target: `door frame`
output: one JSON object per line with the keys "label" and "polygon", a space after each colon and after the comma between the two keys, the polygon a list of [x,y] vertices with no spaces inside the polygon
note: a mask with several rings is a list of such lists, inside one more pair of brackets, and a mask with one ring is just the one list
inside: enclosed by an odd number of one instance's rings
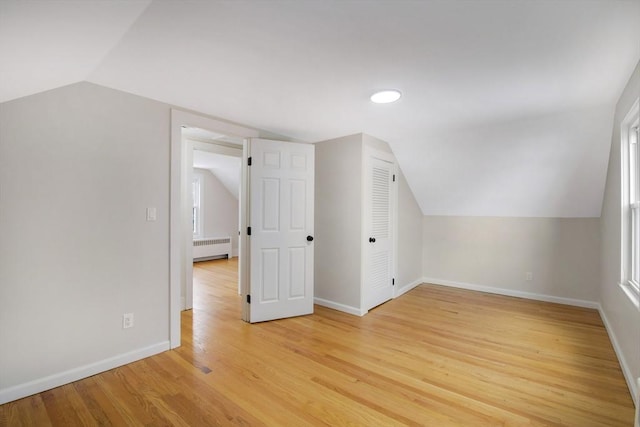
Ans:
{"label": "door frame", "polygon": [[[187,241],[189,226],[189,218],[185,215],[187,171],[192,165],[187,165],[187,156],[188,144],[182,142],[182,126],[201,128],[225,135],[239,137],[245,139],[242,158],[240,230],[246,229],[247,193],[247,170],[246,166],[247,150],[247,139],[260,137],[259,132],[254,129],[224,121],[176,109],[171,109],[171,119],[170,180],[170,211],[169,286],[169,336],[171,349],[181,346],[181,318],[180,314],[182,306],[181,291],[184,282],[186,290],[187,270]],[[246,271],[246,237],[244,233],[239,237],[240,287],[244,286],[247,276]]]}

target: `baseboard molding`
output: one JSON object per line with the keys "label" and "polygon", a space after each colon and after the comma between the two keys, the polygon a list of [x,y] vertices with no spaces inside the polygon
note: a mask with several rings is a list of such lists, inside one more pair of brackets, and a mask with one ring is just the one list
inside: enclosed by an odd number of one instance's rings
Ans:
{"label": "baseboard molding", "polygon": [[314,303],[318,305],[340,311],[350,314],[358,316],[362,316],[368,312],[368,310],[362,310],[355,307],[350,306],[323,299],[316,297],[314,299]]}
{"label": "baseboard molding", "polygon": [[423,279],[421,278],[412,282],[401,287],[397,288],[394,298],[396,298],[404,294],[413,289],[419,285],[423,283]]}
{"label": "baseboard molding", "polygon": [[598,304],[598,310],[616,354],[621,367],[622,371],[635,403],[638,408],[640,399],[637,380],[634,377],[621,349],[614,331],[607,317],[605,312],[600,304]]}
{"label": "baseboard molding", "polygon": [[542,301],[562,304],[595,309],[599,309],[599,303],[592,301],[584,300],[547,295],[501,288],[487,286],[446,280],[436,278],[424,277],[422,283],[439,285],[459,288],[476,291],[515,297]]}
{"label": "baseboard molding", "polygon": [[22,398],[57,387],[136,361],[171,349],[169,341],[165,341],[153,345],[122,354],[96,362],[25,383],[3,389],[0,389],[0,404],[2,404]]}

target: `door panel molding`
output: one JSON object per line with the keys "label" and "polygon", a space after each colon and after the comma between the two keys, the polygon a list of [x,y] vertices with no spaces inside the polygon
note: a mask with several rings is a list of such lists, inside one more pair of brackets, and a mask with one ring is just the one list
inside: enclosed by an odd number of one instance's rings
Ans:
{"label": "door panel molding", "polygon": [[[249,190],[248,226],[252,228],[249,238],[249,279],[246,286],[242,289],[244,305],[243,310],[243,319],[252,323],[313,313],[313,238],[309,239],[314,233],[313,213],[314,203],[314,157],[315,149],[314,145],[252,138],[247,144],[251,161],[248,174]],[[278,256],[265,257],[265,253],[274,254]]]}

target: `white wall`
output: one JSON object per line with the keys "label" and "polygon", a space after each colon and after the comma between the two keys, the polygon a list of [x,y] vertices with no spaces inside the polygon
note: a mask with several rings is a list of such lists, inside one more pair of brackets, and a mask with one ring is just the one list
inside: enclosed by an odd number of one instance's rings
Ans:
{"label": "white wall", "polygon": [[233,255],[237,256],[238,252],[239,210],[239,201],[220,181],[220,180],[207,169],[194,168],[194,173],[202,176],[202,194],[203,198],[201,207],[202,211],[202,238],[212,237],[231,236]]}
{"label": "white wall", "polygon": [[391,149],[387,142],[384,141],[367,134],[359,134],[362,140],[362,144],[377,150],[393,154]]}
{"label": "white wall", "polygon": [[421,283],[423,275],[422,269],[423,237],[423,217],[422,212],[415,198],[408,185],[403,173],[399,169],[398,178],[398,268],[396,282],[396,293]]}
{"label": "white wall", "polygon": [[[334,308],[361,315],[361,255],[363,241],[362,230],[362,202],[363,194],[362,171],[363,147],[368,146],[381,151],[392,153],[386,142],[365,134],[358,134],[316,143],[315,218],[316,243],[315,250],[315,297],[334,304]],[[422,276],[422,213],[403,175],[398,172],[398,268],[396,280],[396,294],[420,283]]]}
{"label": "white wall", "polygon": [[[423,271],[426,282],[496,288],[500,292],[533,297],[544,297],[561,302],[565,299],[575,303],[581,301],[593,303],[588,305],[594,306],[599,297],[597,290],[600,278],[599,257],[600,246],[599,231],[599,220],[595,218],[522,218],[500,217],[459,217],[425,216],[423,222]],[[525,272],[533,272],[533,280],[526,281]]]}
{"label": "white wall", "polygon": [[640,313],[618,285],[621,279],[621,164],[620,129],[621,123],[635,101],[640,95],[640,62],[636,67],[616,107],[606,186],[603,205],[600,227],[602,242],[602,276],[599,288],[599,296],[610,334],[613,338],[628,381],[634,385],[637,400],[638,393],[633,379],[640,377]]}
{"label": "white wall", "polygon": [[361,163],[362,146],[361,135],[353,135],[315,144],[315,248],[315,272],[314,277],[315,297],[354,308],[359,309],[360,304],[361,216]]}
{"label": "white wall", "polygon": [[[36,386],[28,382],[56,385],[56,380],[67,379],[168,348],[169,330],[168,306],[169,286],[168,274],[169,244],[169,106],[87,83],[73,85],[0,104],[0,350],[0,403]],[[122,330],[122,314],[135,313],[135,327]],[[146,222],[146,207],[157,208],[157,222]]]}

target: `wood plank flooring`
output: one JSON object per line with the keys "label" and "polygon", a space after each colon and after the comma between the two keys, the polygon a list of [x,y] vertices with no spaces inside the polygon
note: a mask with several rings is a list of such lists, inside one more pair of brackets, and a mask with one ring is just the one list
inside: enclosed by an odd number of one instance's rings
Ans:
{"label": "wood plank flooring", "polygon": [[425,284],[359,318],[318,306],[314,315],[253,325],[244,324],[240,319],[236,261],[221,260],[195,264],[194,310],[182,314],[183,347],[67,385],[0,406],[0,426],[150,425],[201,426],[229,425],[312,426],[362,425],[367,426],[419,425],[424,426],[629,426],[633,425],[634,407],[612,347],[597,311],[592,310],[447,288]]}

